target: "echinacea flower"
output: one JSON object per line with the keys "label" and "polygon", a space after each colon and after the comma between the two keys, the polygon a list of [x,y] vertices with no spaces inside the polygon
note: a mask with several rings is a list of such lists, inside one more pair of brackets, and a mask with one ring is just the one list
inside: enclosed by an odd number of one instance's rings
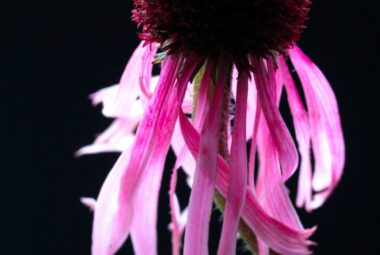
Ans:
{"label": "echinacea flower", "polygon": [[[310,2],[306,0],[243,0],[238,2],[230,0],[189,1],[173,0],[134,0],[133,20],[139,24],[141,43],[130,60],[119,84],[97,92],[90,97],[95,104],[102,102],[104,115],[115,118],[111,127],[98,137],[94,144],[79,150],[78,154],[119,151],[121,155],[107,177],[96,201],[87,198],[82,201],[94,209],[92,254],[97,255],[115,254],[130,234],[136,254],[156,254],[156,232],[158,197],[166,156],[171,144],[178,159],[173,170],[170,191],[171,222],[173,254],[180,254],[181,234],[185,232],[183,252],[188,255],[208,254],[208,235],[213,199],[223,212],[223,224],[218,251],[220,255],[235,253],[237,233],[259,254],[268,254],[271,250],[280,254],[310,254],[309,247],[313,242],[308,239],[316,228],[304,229],[289,198],[285,182],[295,173],[301,157],[297,201],[297,205],[310,211],[322,205],[339,182],[344,164],[344,145],[336,99],[326,79],[318,68],[295,44],[303,29]],[[189,206],[181,211],[175,192],[177,170],[180,166],[187,173],[191,190]],[[296,134],[294,140],[279,111],[279,102],[285,90]],[[289,69],[288,57],[299,76],[306,104],[302,100]],[[151,76],[153,63],[162,65],[158,81]],[[250,144],[249,155],[246,148],[248,140]]]}

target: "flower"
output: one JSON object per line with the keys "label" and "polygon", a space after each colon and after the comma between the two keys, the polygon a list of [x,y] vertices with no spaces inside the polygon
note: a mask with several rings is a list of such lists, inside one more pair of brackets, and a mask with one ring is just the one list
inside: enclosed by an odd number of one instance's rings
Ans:
{"label": "flower", "polygon": [[[171,145],[177,157],[171,180],[170,199],[173,254],[179,254],[182,233],[185,229],[184,254],[208,254],[208,236],[213,198],[223,211],[223,226],[217,254],[235,254],[237,231],[260,254],[269,254],[270,249],[280,254],[309,254],[310,237],[316,228],[304,229],[290,200],[285,183],[295,172],[301,157],[297,202],[298,206],[310,211],[322,205],[339,182],[344,165],[344,144],[336,100],[328,82],[319,69],[295,44],[303,29],[310,2],[306,0],[244,0],[237,3],[230,0],[190,1],[170,0],[134,0],[133,20],[139,23],[141,43],[130,60],[119,84],[99,91],[90,96],[95,104],[102,102],[104,115],[115,118],[113,124],[93,144],[79,150],[77,155],[107,151],[120,151],[121,155],[107,177],[96,201],[86,198],[81,201],[94,209],[93,240],[92,251],[94,255],[114,254],[130,234],[136,254],[156,254],[156,231],[158,196],[166,155]],[[188,176],[191,193],[188,208],[181,212],[175,192],[177,170],[181,166]],[[279,111],[279,102],[284,90],[294,120],[295,142]],[[287,58],[291,61],[300,79],[306,104],[304,104],[294,82]],[[151,77],[153,62],[162,65],[158,81]],[[248,140],[250,144],[249,156],[246,149]],[[312,167],[311,156],[315,160]]]}

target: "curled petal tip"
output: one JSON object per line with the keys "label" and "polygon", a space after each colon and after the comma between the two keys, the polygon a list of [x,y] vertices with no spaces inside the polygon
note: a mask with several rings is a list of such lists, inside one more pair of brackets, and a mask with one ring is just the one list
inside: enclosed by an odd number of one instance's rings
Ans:
{"label": "curled petal tip", "polygon": [[88,197],[81,197],[80,200],[81,203],[86,206],[92,211],[94,211],[96,206],[96,200],[94,198]]}

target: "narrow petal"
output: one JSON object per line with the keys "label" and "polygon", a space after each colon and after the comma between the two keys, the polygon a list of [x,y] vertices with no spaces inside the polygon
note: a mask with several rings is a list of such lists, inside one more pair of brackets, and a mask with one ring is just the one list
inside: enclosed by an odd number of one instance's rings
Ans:
{"label": "narrow petal", "polygon": [[185,141],[183,139],[178,121],[177,123],[174,130],[174,131],[171,143],[171,145],[175,155],[177,156],[176,163],[175,163],[177,168],[182,167],[182,168],[187,175],[193,177],[196,163],[195,160],[189,152],[185,145]]}
{"label": "narrow petal", "polygon": [[312,146],[314,154],[315,166],[312,185],[315,191],[323,191],[323,193],[317,194],[313,199],[313,208],[318,208],[331,193],[339,181],[342,176],[345,157],[344,148],[344,142],[337,103],[333,92],[326,78],[315,64],[296,46],[288,52],[291,60],[298,74],[304,89],[311,127]]}
{"label": "narrow petal", "polygon": [[215,64],[212,60],[208,60],[203,77],[202,78],[198,93],[196,110],[194,113],[194,125],[199,131],[202,126],[206,118],[209,107],[210,97],[211,99],[210,87],[212,75],[213,69],[214,71]]}
{"label": "narrow petal", "polygon": [[230,181],[228,187],[228,192],[225,210],[221,238],[219,245],[218,252],[219,255],[224,255],[234,254],[236,251],[236,240],[238,225],[240,219],[240,215],[245,201],[247,185],[247,163],[246,140],[246,117],[247,105],[248,83],[248,78],[246,73],[240,73],[240,77],[238,78],[236,104],[236,109],[232,142],[230,164]]}
{"label": "narrow petal", "polygon": [[298,230],[303,230],[302,225],[289,197],[289,193],[284,184],[281,177],[281,173],[278,155],[267,125],[263,120],[260,126],[260,132],[258,144],[259,146],[258,152],[259,150],[260,167],[257,186],[257,194],[260,199],[260,203],[267,212],[274,218],[291,228]]}
{"label": "narrow petal", "polygon": [[209,224],[211,213],[214,190],[217,157],[218,153],[219,136],[221,125],[224,87],[226,80],[228,69],[225,63],[221,62],[218,76],[216,84],[216,88],[212,104],[209,111],[202,129],[199,147],[200,152],[198,156],[193,185],[190,197],[188,220],[185,237],[184,255],[190,255],[197,254],[201,255],[208,254],[208,242]]}
{"label": "narrow petal", "polygon": [[[157,126],[158,122],[172,121],[174,126],[176,116],[175,111],[168,110],[169,106],[165,105],[171,98],[170,93],[180,61],[178,59],[169,57],[163,67],[163,72],[158,86],[147,108],[143,119],[138,129],[135,142],[130,152],[124,152],[120,157],[111,171],[103,185],[98,198],[95,211],[93,229],[93,242],[92,251],[93,255],[105,255],[114,254],[120,247],[128,235],[132,222],[133,206],[133,202],[141,181],[142,176],[154,149],[156,142]],[[166,135],[171,132],[170,127],[166,130],[160,130]],[[164,145],[157,148],[163,150]],[[163,110],[166,115],[170,116],[162,116]]]}
{"label": "narrow petal", "polygon": [[281,72],[281,77],[286,89],[288,100],[293,119],[298,147],[301,157],[301,163],[298,183],[297,200],[297,206],[301,208],[304,204],[307,210],[311,210],[311,197],[312,193],[311,180],[310,143],[311,136],[308,115],[299,95],[287,65],[284,57],[279,57],[278,62],[279,68]]}
{"label": "narrow petal", "polygon": [[[256,154],[257,136],[258,124],[262,114],[259,103],[257,98],[256,85],[254,79],[249,79],[248,84],[248,91],[247,110],[246,133],[246,137],[247,141],[251,140],[249,159],[248,166],[248,185],[249,189],[253,192],[255,191],[255,168]],[[237,77],[236,73],[233,77]]]}
{"label": "narrow petal", "polygon": [[275,83],[274,74],[269,73],[269,75],[267,76],[263,60],[256,58],[252,58],[254,66],[257,70],[254,75],[256,83],[258,99],[260,104],[275,144],[280,158],[283,176],[283,180],[287,180],[294,173],[298,164],[298,156],[296,148],[289,131],[286,126],[276,105],[276,88]]}
{"label": "narrow petal", "polygon": [[94,198],[88,197],[81,197],[80,200],[80,202],[86,206],[92,211],[94,211],[94,210],[96,206],[96,200]]}
{"label": "narrow petal", "polygon": [[150,99],[152,95],[152,93],[150,89],[151,88],[151,84],[150,84],[152,77],[152,71],[153,67],[152,60],[157,50],[157,46],[154,44],[150,44],[148,45],[149,49],[145,51],[142,57],[142,67],[140,70],[139,77],[139,81],[140,89],[144,96],[148,99]]}
{"label": "narrow petal", "polygon": [[[132,241],[137,255],[153,255],[157,253],[156,246],[157,233],[156,228],[157,219],[158,201],[163,169],[177,117],[179,112],[170,108],[178,109],[177,105],[181,105],[183,97],[177,98],[177,90],[173,89],[166,99],[165,105],[160,113],[159,120],[156,127],[161,127],[156,139],[156,144],[153,150],[148,166],[145,168],[150,170],[145,175],[140,186],[136,197],[134,201],[134,218],[132,228]],[[177,81],[177,86],[187,86],[189,79],[197,63],[192,61],[187,61],[184,66],[184,70]],[[126,185],[130,185],[130,180],[126,177]]]}
{"label": "narrow petal", "polygon": [[[86,154],[90,154],[106,152],[121,152],[132,146],[134,139],[134,131],[142,118],[143,112],[148,102],[141,97],[136,99],[131,106],[131,111],[126,112],[123,117],[119,117],[102,133],[97,137],[93,144],[82,147],[75,154],[75,156],[81,156]],[[108,105],[112,104],[116,96],[120,85],[116,85],[97,91],[90,96],[94,105],[101,103],[103,103],[103,109],[109,107]],[[150,83],[155,89],[158,81],[158,77],[152,77]]]}
{"label": "narrow petal", "polygon": [[176,163],[173,169],[170,182],[169,197],[169,201],[171,220],[171,228],[172,234],[171,238],[172,248],[172,254],[175,255],[179,255],[180,253],[181,239],[181,235],[179,223],[180,213],[180,208],[178,200],[175,194],[176,185],[177,181],[177,175],[178,167]]}
{"label": "narrow petal", "polygon": [[[166,156],[168,148],[168,144],[166,146],[162,146],[162,150],[154,152],[154,158],[152,157],[147,167],[150,172],[145,174],[134,201],[133,220],[131,231],[131,237],[135,255],[153,255],[157,254],[157,218],[159,194]],[[168,143],[167,139],[168,138],[162,137],[165,139],[160,139],[161,135],[158,139],[158,143]]]}
{"label": "narrow petal", "polygon": [[91,154],[107,152],[121,152],[130,148],[134,142],[134,138],[133,131],[136,127],[139,120],[137,119],[132,120],[128,119],[119,118],[114,121],[102,134],[97,137],[93,144],[85,146],[79,149],[74,155],[79,156],[87,154]]}
{"label": "narrow petal", "polygon": [[[209,107],[210,89],[211,78],[212,74],[212,70],[214,69],[214,65],[213,61],[208,61],[202,78],[197,97],[196,111],[194,112],[193,121],[195,127],[199,132],[206,118]],[[184,141],[180,130],[180,126],[176,125],[173,136],[172,143],[172,147],[177,157],[176,165],[181,166],[186,173],[190,178],[194,178],[195,161],[191,154],[187,148]],[[184,112],[187,111],[183,108]]]}
{"label": "narrow petal", "polygon": [[[130,109],[133,103],[137,98],[140,92],[139,81],[139,77],[140,71],[145,64],[142,62],[143,60],[144,53],[151,51],[152,48],[149,46],[144,47],[142,41],[131,57],[127,64],[120,81],[117,93],[115,99],[110,102],[111,103],[104,106],[103,113],[104,115],[110,117],[122,117],[129,113],[134,111]],[[148,59],[144,59],[145,61],[149,61]]]}
{"label": "narrow petal", "polygon": [[[307,240],[307,239],[316,229],[304,230],[296,230],[285,225],[268,215],[260,205],[254,193],[250,190],[247,191],[245,206],[242,213],[242,217],[251,229],[274,250],[280,254],[297,255],[311,254],[310,253],[307,247],[313,243]],[[197,157],[199,150],[199,134],[186,117],[183,112],[180,111],[180,122],[182,131],[187,145],[194,157]],[[218,157],[216,187],[223,196],[226,197],[229,178],[228,165],[220,155]]]}
{"label": "narrow petal", "polygon": [[265,242],[260,239],[258,239],[258,255],[270,255],[270,252],[269,247]]}
{"label": "narrow petal", "polygon": [[[129,102],[129,111],[115,113],[115,101],[118,95],[120,89],[120,85],[116,84],[99,90],[89,96],[93,104],[96,105],[102,103],[103,107],[102,112],[104,116],[109,117],[119,117],[129,119],[133,119],[141,117],[143,113],[146,102],[142,102],[142,100],[139,100],[137,96],[130,94],[124,95],[124,99]],[[134,81],[132,81],[128,84],[130,84]]]}

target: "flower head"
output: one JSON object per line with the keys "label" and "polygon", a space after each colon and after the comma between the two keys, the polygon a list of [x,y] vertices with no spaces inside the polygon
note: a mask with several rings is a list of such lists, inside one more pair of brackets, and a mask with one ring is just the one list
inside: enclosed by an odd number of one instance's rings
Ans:
{"label": "flower head", "polygon": [[[117,118],[112,126],[89,147],[82,148],[78,153],[89,153],[113,150],[120,151],[121,155],[105,181],[96,202],[87,199],[83,200],[94,209],[93,242],[92,253],[101,255],[115,254],[130,233],[136,254],[156,254],[156,231],[158,196],[166,155],[171,145],[178,158],[171,179],[170,198],[173,254],[179,254],[182,233],[185,229],[184,254],[207,254],[209,226],[213,199],[225,215],[217,254],[234,254],[236,249],[236,236],[238,232],[259,254],[268,254],[270,250],[283,254],[308,254],[311,243],[308,239],[315,229],[304,229],[290,200],[285,182],[295,173],[301,157],[297,205],[311,210],[321,206],[336,186],[342,174],[344,159],[344,146],[336,100],[328,82],[315,64],[309,60],[295,44],[303,28],[310,2],[306,0],[256,0],[232,1],[134,0],[133,20],[140,25],[142,42],[129,62],[119,85],[96,93],[92,97],[95,103],[103,102],[105,114]],[[175,192],[177,170],[180,166],[187,173],[192,191],[188,207],[181,212]],[[295,130],[295,141],[279,112],[279,102],[284,90],[286,92]],[[302,101],[289,70],[288,56],[296,70],[302,84],[306,105]],[[152,83],[152,62],[162,64],[158,83]],[[246,148],[248,140],[251,144],[248,155]],[[310,164],[312,155],[316,164]],[[155,56],[157,49],[162,52]]]}
{"label": "flower head", "polygon": [[286,1],[278,0],[245,0],[237,2],[232,0],[187,1],[177,0],[156,0],[150,1],[136,0],[133,12],[133,20],[137,22],[142,29],[139,37],[146,42],[156,42],[164,45],[164,49],[172,53],[178,53],[193,54],[205,56],[226,54],[230,54],[237,57],[246,57],[248,53],[262,57],[268,55],[273,51],[281,52],[290,47],[300,36],[308,10],[309,0],[290,0]]}

